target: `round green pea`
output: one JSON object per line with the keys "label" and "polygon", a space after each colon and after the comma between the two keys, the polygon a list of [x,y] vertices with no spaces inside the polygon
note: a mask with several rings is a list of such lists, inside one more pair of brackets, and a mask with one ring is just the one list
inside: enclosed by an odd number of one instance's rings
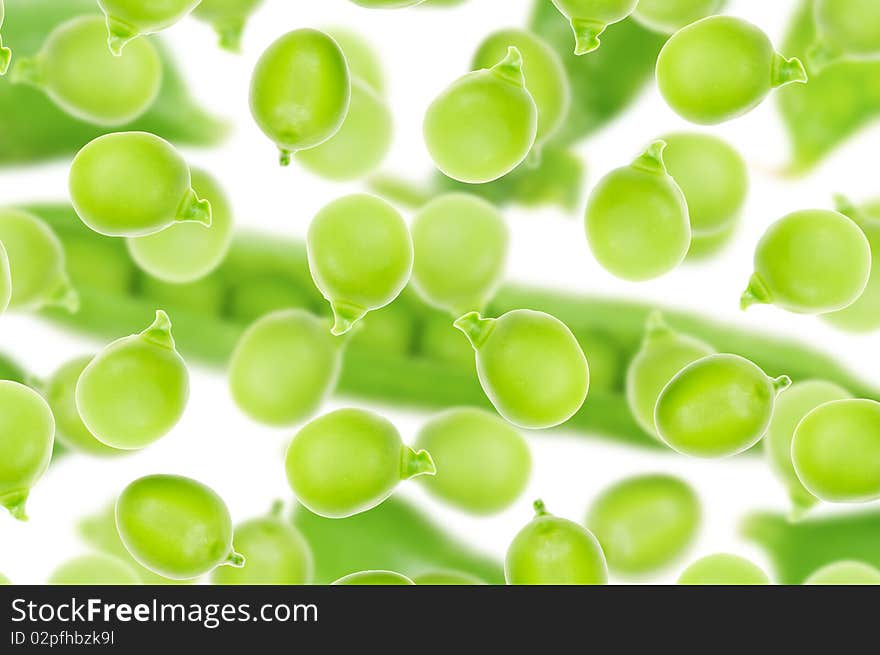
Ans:
{"label": "round green pea", "polygon": [[565,422],[579,410],[587,396],[590,378],[588,363],[579,343],[566,325],[554,317],[544,313],[528,310],[514,310],[496,319],[487,319],[474,312],[464,315],[454,325],[465,334],[476,352],[477,373],[484,392],[500,414],[513,424],[523,428],[540,429],[552,427]]}
{"label": "round green pea", "polygon": [[841,57],[859,59],[872,59],[880,56],[880,6],[872,0],[816,0],[813,4],[813,14],[817,32],[818,41],[811,54],[811,62],[820,66]]}
{"label": "round green pea", "polygon": [[386,83],[382,63],[373,45],[359,33],[344,28],[334,27],[326,30],[327,34],[339,45],[349,66],[351,77],[356,78],[367,84],[372,90],[381,95],[386,92]]}
{"label": "round green pea", "polygon": [[353,573],[343,577],[333,582],[332,585],[384,586],[393,585],[415,585],[416,583],[409,578],[403,575],[392,571],[378,570],[372,570]]}
{"label": "round green pea", "polygon": [[377,197],[365,194],[354,194],[333,201],[316,215],[309,228],[307,238],[308,261],[313,280],[324,297],[329,301],[335,317],[335,323],[332,329],[334,336],[344,334],[369,311],[383,307],[394,301],[409,281],[413,266],[413,245],[409,229],[400,214],[387,202]]}
{"label": "round green pea", "polygon": [[666,142],[656,141],[629,166],[617,169],[605,176],[591,193],[585,213],[585,229],[591,251],[601,265],[615,276],[631,281],[643,281],[658,277],[674,269],[684,260],[691,242],[691,229],[686,198],[674,179],[668,174],[663,158]]}
{"label": "round green pea", "polygon": [[253,72],[250,89],[250,106],[253,117],[260,128],[279,148],[281,165],[288,165],[293,152],[321,145],[339,131],[349,110],[351,91],[351,80],[348,65],[341,49],[333,39],[324,33],[313,29],[301,29],[290,32],[276,40],[260,57]]}
{"label": "round green pea", "polygon": [[456,408],[442,413],[427,422],[416,435],[415,448],[430,451],[439,474],[420,479],[431,494],[469,513],[485,515],[500,512],[513,504],[526,488],[531,473],[531,455],[526,441],[516,429],[493,413],[474,408]]}
{"label": "round green pea", "polygon": [[[2,41],[2,36],[0,36],[0,76],[4,75],[7,71],[11,60],[12,55],[11,51],[8,47],[4,47]],[[3,0],[0,0],[0,28],[3,24],[5,11],[4,8]]]}
{"label": "round green pea", "polygon": [[601,545],[611,571],[629,575],[650,573],[668,565],[684,553],[694,540],[699,528],[701,513],[699,499],[691,487],[680,479],[669,475],[654,474],[636,476],[620,481],[603,492],[594,503],[588,514],[586,524]]}
{"label": "round green pea", "polygon": [[642,25],[654,31],[665,34],[672,34],[684,27],[699,20],[718,13],[724,7],[726,0],[639,0],[638,5],[632,15],[635,20]]}
{"label": "round green pea", "polygon": [[6,249],[2,242],[0,242],[0,314],[6,311],[10,303],[12,295],[12,284],[10,263]]}
{"label": "round green pea", "polygon": [[508,585],[587,585],[606,584],[608,580],[607,564],[601,546],[593,534],[585,528],[571,521],[549,514],[541,501],[535,501],[535,518],[517,534],[508,548],[505,559],[505,575]]}
{"label": "round green pea", "polygon": [[178,222],[154,234],[127,239],[128,250],[137,265],[152,276],[168,282],[179,284],[195,281],[211,273],[224,259],[231,244],[233,232],[233,214],[228,198],[216,179],[206,172],[198,169],[191,169],[191,183],[196,194],[210,203],[212,218],[210,226],[194,222]]}
{"label": "round green pea", "polygon": [[173,475],[150,475],[135,480],[122,491],[116,502],[115,514],[118,533],[127,551],[140,564],[153,572],[173,580],[192,579],[205,574],[222,565],[241,567],[245,562],[244,557],[234,551],[232,546],[233,530],[230,515],[224,502],[212,489],[194,479]]}
{"label": "round green pea", "polygon": [[27,520],[25,506],[30,490],[42,476],[50,461],[54,442],[55,424],[53,415],[46,401],[35,391],[19,383],[2,380],[0,384],[0,505],[7,508],[12,516],[20,520]]}
{"label": "round green pea", "polygon": [[167,0],[147,2],[140,0],[98,0],[98,4],[106,17],[109,48],[113,54],[119,56],[128,43],[140,36],[161,31],[175,24],[190,13],[202,0]]}
{"label": "round green pea", "polygon": [[730,554],[717,554],[704,557],[691,564],[681,575],[678,581],[679,585],[721,585],[726,586],[765,585],[770,584],[769,578],[765,572],[756,565],[742,557]]}
{"label": "round green pea", "polygon": [[264,316],[250,326],[240,338],[233,352],[229,365],[229,385],[232,396],[238,407],[254,420],[270,425],[283,426],[292,425],[310,417],[317,411],[335,385],[341,365],[342,344],[328,332],[326,321],[300,309],[278,310]]}
{"label": "round green pea", "polygon": [[143,584],[136,572],[125,562],[115,557],[104,554],[91,554],[80,556],[67,561],[54,570],[47,582],[52,585],[100,585],[104,586],[137,585]]}
{"label": "round green pea", "polygon": [[822,500],[837,503],[854,503],[871,501],[880,498],[880,403],[863,399],[843,399],[822,404],[807,414],[796,427],[790,454],[798,477],[808,491]]}
{"label": "round green pea", "polygon": [[114,341],[92,359],[79,376],[75,393],[76,406],[86,428],[100,441],[110,447],[125,450],[139,450],[164,436],[177,424],[185,409],[189,393],[188,373],[185,363],[175,349],[170,320],[163,310],[157,310],[155,322],[142,332]]}
{"label": "round green pea", "polygon": [[551,0],[556,8],[570,21],[576,43],[574,54],[581,55],[593,52],[601,46],[599,38],[608,26],[623,20],[632,14],[638,4],[639,0]]}
{"label": "round green pea", "polygon": [[476,71],[463,76],[441,93],[428,108],[423,125],[423,134],[427,148],[437,168],[447,176],[460,182],[475,184],[491,182],[509,173],[525,160],[536,140],[538,121],[538,110],[534,100],[525,85],[522,57],[516,47],[510,47],[506,56],[490,68]]}
{"label": "round green pea", "polygon": [[98,137],[82,148],[74,158],[69,175],[69,189],[71,200],[80,219],[91,229],[106,236],[141,236],[156,233],[179,221],[191,221],[210,226],[212,216],[210,203],[198,197],[192,187],[189,167],[174,147],[159,136],[143,132],[119,132]]}
{"label": "round green pea", "polygon": [[389,497],[400,481],[423,475],[433,475],[436,471],[432,458],[427,451],[416,451],[403,444],[399,432],[389,421],[371,412],[358,409],[341,409],[313,420],[301,429],[290,444],[286,456],[286,469],[288,481],[298,500],[310,511],[329,518],[342,518],[363,512],[379,504]]}
{"label": "round green pea", "polygon": [[731,456],[750,448],[764,436],[771,420],[777,394],[789,386],[791,381],[788,377],[770,378],[757,366],[747,359],[731,354],[714,354],[700,359],[688,365],[675,375],[662,390],[655,407],[655,427],[661,440],[680,453],[697,457],[714,458]]}
{"label": "round green pea", "polygon": [[811,585],[880,585],[880,570],[866,563],[855,561],[838,561],[822,567],[810,575],[802,584]]}
{"label": "round green pea", "polygon": [[218,34],[220,46],[224,49],[234,52],[239,52],[241,48],[241,39],[247,20],[263,2],[263,0],[202,0],[193,11],[193,16],[210,24]]}
{"label": "round green pea", "polygon": [[508,230],[503,218],[495,206],[478,197],[462,193],[453,193],[436,197],[418,211],[412,222],[411,229],[415,255],[412,278],[415,288],[428,302],[457,316],[471,310],[481,310],[490,299],[500,284],[504,275],[509,241]]}
{"label": "round green pea", "polygon": [[759,105],[773,89],[795,82],[806,82],[807,76],[801,63],[797,58],[787,59],[773,50],[772,44],[764,32],[747,21],[729,16],[711,16],[685,27],[674,34],[663,47],[657,60],[656,77],[662,95],[673,110],[685,119],[697,124],[718,124],[745,114]]}
{"label": "round green pea", "polygon": [[867,237],[855,222],[838,212],[827,210],[804,210],[787,215],[770,226],[757,245],[754,260],[755,271],[741,300],[743,310],[754,304],[774,304],[788,311],[805,314],[821,314],[845,308],[857,301],[868,284],[872,266],[872,252]]}
{"label": "round green pea", "polygon": [[412,578],[416,585],[441,586],[460,586],[485,585],[485,582],[475,577],[468,574],[454,571],[430,571]]}

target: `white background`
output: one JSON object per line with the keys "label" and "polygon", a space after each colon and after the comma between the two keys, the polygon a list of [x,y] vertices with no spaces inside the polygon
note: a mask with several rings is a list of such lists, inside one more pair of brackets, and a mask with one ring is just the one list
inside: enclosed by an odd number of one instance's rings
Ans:
{"label": "white background", "polygon": [[[284,32],[301,27],[344,26],[363,32],[381,49],[396,121],[396,140],[385,168],[408,175],[428,175],[432,168],[421,138],[421,117],[432,98],[466,70],[476,45],[493,29],[525,24],[532,0],[471,0],[455,10],[366,11],[345,0],[267,1],[248,27],[242,57],[221,52],[209,27],[189,18],[165,33],[197,97],[208,107],[234,121],[236,133],[221,149],[185,152],[190,161],[214,172],[224,182],[241,225],[287,236],[303,235],[312,215],[325,203],[360,186],[329,184],[296,167],[280,169],[274,148],[252,123],[247,106],[248,76],[262,49]],[[876,156],[880,130],[876,126],[850,142],[807,178],[789,181],[776,174],[788,157],[786,140],[771,99],[749,115],[712,130],[738,146],[752,169],[752,190],[735,243],[720,256],[703,265],[686,265],[661,279],[636,285],[617,280],[598,266],[587,249],[579,216],[566,216],[557,211],[506,211],[513,234],[509,278],[589,293],[646,299],[694,309],[746,326],[801,337],[827,349],[878,384],[876,337],[843,336],[814,318],[788,315],[772,307],[757,307],[742,315],[737,301],[750,273],[753,246],[769,222],[794,209],[829,206],[832,192],[844,192],[860,201],[879,193]],[[18,583],[43,583],[55,565],[85,550],[73,529],[76,519],[103,506],[131,479],[158,471],[185,474],[209,484],[225,498],[236,522],[264,513],[275,498],[289,499],[281,457],[293,430],[270,430],[248,421],[233,406],[222,375],[192,365],[192,396],[185,417],[172,433],[140,454],[108,461],[73,455],[54,466],[31,493],[29,523],[20,523],[0,512],[0,570]],[[531,499],[541,496],[554,513],[581,521],[590,502],[606,485],[630,474],[660,470],[680,474],[698,489],[706,515],[698,542],[686,559],[649,580],[672,583],[689,558],[718,551],[738,552],[767,566],[762,554],[738,538],[736,525],[750,509],[787,509],[786,496],[759,457],[713,462],[617,446],[560,431],[530,435],[535,468],[529,489],[513,507],[497,517],[473,519],[428,499],[416,483],[403,484],[399,493],[416,500],[452,531],[500,558],[514,533],[531,518]],[[604,172],[629,162],[648,141],[669,130],[690,127],[668,109],[652,86],[631,109],[580,148],[590,167],[586,192]],[[74,336],[31,317],[7,314],[0,319],[0,346],[41,376],[72,356],[98,350],[103,344]],[[0,204],[66,197],[65,163],[0,173]],[[742,0],[729,3],[728,12],[758,23],[778,44],[795,2]],[[409,439],[426,416],[381,408],[396,424]]]}

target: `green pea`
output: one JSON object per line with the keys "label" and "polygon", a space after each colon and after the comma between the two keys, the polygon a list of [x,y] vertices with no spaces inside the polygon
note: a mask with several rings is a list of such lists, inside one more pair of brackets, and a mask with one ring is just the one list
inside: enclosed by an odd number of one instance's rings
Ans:
{"label": "green pea", "polygon": [[508,230],[503,218],[494,205],[478,197],[462,193],[452,193],[437,197],[419,210],[413,220],[411,228],[415,255],[412,279],[414,286],[428,302],[457,316],[471,310],[481,310],[490,299],[500,284],[504,275],[509,241]]}
{"label": "green pea", "polygon": [[699,528],[701,513],[699,500],[692,487],[674,476],[656,474],[636,476],[620,481],[603,492],[594,503],[587,517],[586,525],[599,540],[611,571],[629,575],[653,572],[667,565],[682,555],[694,540]]}
{"label": "green pea", "polygon": [[286,454],[286,469],[288,481],[298,500],[308,509],[316,514],[330,518],[343,518],[371,509],[389,497],[400,481],[423,475],[433,475],[436,471],[433,460],[427,451],[416,451],[403,444],[396,428],[387,420],[373,413],[358,409],[341,409],[315,419],[302,428],[293,439]]}
{"label": "green pea", "polygon": [[637,22],[651,30],[664,34],[672,34],[684,27],[704,18],[714,15],[721,11],[727,0],[639,0],[638,5],[632,15]]}
{"label": "green pea", "polygon": [[[364,352],[372,352],[408,356],[411,351],[415,336],[415,327],[412,309],[395,302],[379,310],[371,312],[358,322],[357,328],[349,332],[348,343],[351,348],[360,349]],[[451,324],[446,323],[451,329]]]}
{"label": "green pea", "polygon": [[135,480],[124,489],[117,500],[115,510],[117,530],[126,549],[139,564],[160,575],[175,580],[193,579],[207,573],[222,565],[241,567],[245,562],[244,557],[233,550],[232,542],[233,530],[230,516],[224,501],[212,489],[194,479],[173,475],[150,475]]}
{"label": "green pea", "polygon": [[410,578],[396,572],[380,570],[373,570],[371,571],[363,571],[347,575],[331,583],[333,585],[355,585],[376,586],[399,585],[416,585]]}
{"label": "green pea", "polygon": [[13,289],[12,285],[10,264],[7,252],[2,242],[0,242],[0,314],[6,311],[10,303]]}
{"label": "green pea", "polygon": [[570,20],[576,43],[574,54],[581,55],[592,52],[600,47],[600,37],[608,26],[623,20],[632,14],[638,4],[639,0],[552,0],[553,4],[564,16]]}
{"label": "green pea", "polygon": [[70,198],[80,219],[94,231],[107,236],[142,236],[158,232],[178,221],[190,221],[210,226],[212,215],[210,203],[198,197],[192,187],[189,167],[174,147],[159,136],[143,132],[122,132],[108,134],[94,139],[77,153],[70,168],[69,181]]}
{"label": "green pea", "polygon": [[164,0],[160,2],[144,2],[140,0],[98,0],[98,5],[105,14],[108,33],[108,45],[113,54],[119,56],[126,45],[140,36],[161,31],[175,24],[190,13],[202,0]]}
{"label": "green pea", "polygon": [[241,568],[227,567],[216,568],[211,575],[212,583],[219,585],[304,585],[311,581],[314,567],[311,549],[301,533],[279,515],[284,504],[276,502],[269,516],[252,519],[237,526],[234,531],[236,544],[247,554],[247,560]]}
{"label": "green pea", "polygon": [[585,528],[573,522],[548,513],[542,501],[534,502],[535,516],[514,538],[508,549],[505,560],[505,575],[508,585],[585,585],[606,584],[608,580],[607,565],[601,546],[593,534]]}
{"label": "green pea", "polygon": [[340,47],[349,65],[351,77],[356,78],[365,83],[377,93],[381,95],[386,92],[386,83],[382,63],[373,45],[359,33],[341,27],[334,27],[325,31]]}
{"label": "green pea", "polygon": [[681,575],[678,581],[679,585],[721,585],[725,586],[764,585],[770,584],[769,578],[763,570],[745,558],[735,555],[722,553],[706,556],[692,563]]}
{"label": "green pea", "polygon": [[337,336],[345,333],[369,311],[383,307],[394,301],[409,281],[413,265],[413,246],[409,229],[400,214],[389,204],[380,198],[364,194],[354,194],[339,199],[326,206],[315,216],[308,230],[307,243],[309,267],[315,284],[330,304],[336,320],[331,332]]}
{"label": "green pea", "polygon": [[848,391],[836,384],[820,380],[808,380],[796,383],[781,393],[777,398],[773,416],[764,441],[766,454],[773,470],[786,487],[795,509],[795,513],[799,515],[815,505],[818,501],[802,484],[795,471],[792,461],[792,443],[795,431],[801,420],[811,411],[824,403],[851,397]]}
{"label": "green pea", "polygon": [[561,127],[569,112],[571,101],[570,85],[564,67],[560,58],[550,45],[538,36],[527,30],[510,28],[497,31],[488,36],[479,46],[472,63],[473,70],[486,69],[503,59],[509,47],[516,47],[523,57],[523,71],[528,90],[535,102],[538,113],[538,123],[535,143],[537,147],[548,141]]}
{"label": "green pea", "polygon": [[797,426],[792,443],[791,454],[795,471],[806,489],[815,496],[828,502],[843,503],[867,502],[880,498],[880,403],[871,400],[845,399],[825,403],[808,413]]}
{"label": "green pea", "polygon": [[566,325],[549,314],[528,310],[514,310],[496,319],[487,319],[474,312],[465,315],[455,321],[455,326],[465,334],[476,352],[477,372],[484,392],[500,414],[513,424],[523,428],[540,429],[552,427],[565,422],[578,411],[586,399],[590,378],[589,367],[579,343]]}
{"label": "green pea", "polygon": [[196,194],[210,203],[212,218],[210,226],[192,222],[176,223],[154,234],[127,239],[129,253],[140,268],[159,279],[174,283],[190,282],[204,277],[215,269],[223,261],[230,247],[233,231],[233,214],[228,198],[216,179],[206,172],[199,169],[191,169],[191,183]]}
{"label": "green pea", "polygon": [[274,311],[293,308],[310,308],[313,304],[311,296],[305,290],[293,286],[289,280],[271,273],[261,274],[243,275],[229,287],[226,308],[230,317],[237,323],[247,325]]}
{"label": "green pea", "polygon": [[585,224],[587,239],[593,254],[602,266],[617,277],[632,281],[643,281],[658,277],[674,269],[684,260],[691,242],[691,230],[686,199],[675,180],[668,173],[662,156],[667,144],[663,141],[656,141],[630,165],[614,170],[603,178],[590,195],[585,214]]}
{"label": "green pea", "polygon": [[224,49],[234,52],[240,52],[242,35],[247,21],[253,12],[262,4],[263,0],[202,0],[193,11],[193,16],[210,24],[218,34],[220,46]]}
{"label": "green pea", "polygon": [[8,309],[28,311],[51,306],[63,307],[72,312],[77,311],[79,304],[78,296],[71,284],[66,268],[64,249],[58,237],[46,223],[32,214],[17,209],[0,207],[0,241],[3,245],[8,261],[8,276],[3,270],[4,286],[11,285]]}
{"label": "green pea", "polygon": [[157,310],[155,321],[142,332],[114,341],[95,357],[83,370],[76,385],[76,405],[85,427],[99,440],[107,446],[124,450],[139,450],[164,436],[176,425],[184,411],[189,395],[188,373],[184,362],[175,349],[170,320],[165,311]]}
{"label": "green pea", "polygon": [[[4,75],[7,71],[11,60],[12,54],[11,50],[7,47],[4,47],[2,41],[2,36],[0,36],[0,76]],[[0,0],[0,28],[3,25],[5,12],[3,0]]]}
{"label": "green pea", "polygon": [[804,585],[880,585],[880,570],[866,563],[855,561],[838,561],[824,566],[813,573],[804,581]]}
{"label": "green pea", "polygon": [[661,51],[657,61],[656,76],[661,93],[671,108],[684,118],[697,124],[718,124],[745,114],[759,105],[773,89],[789,84],[807,82],[807,77],[803,66],[797,58],[787,59],[775,51],[768,37],[757,27],[741,19],[727,16],[713,16],[694,23],[680,30],[669,39]]}
{"label": "green pea", "polygon": [[303,310],[290,309],[276,311],[261,318],[249,327],[239,340],[231,357],[229,367],[229,384],[233,399],[240,409],[253,419],[265,424],[281,426],[292,425],[310,417],[316,412],[334,387],[341,365],[342,344],[327,332],[327,322]]}
{"label": "green pea", "polygon": [[656,312],[651,315],[646,323],[645,334],[640,348],[629,364],[626,376],[626,399],[633,416],[639,424],[649,435],[657,437],[654,421],[654,413],[658,398],[665,387],[676,374],[688,365],[715,352],[711,346],[702,341],[690,336],[676,331],[666,324],[660,313]]}
{"label": "green pea", "polygon": [[531,457],[527,443],[519,432],[495,414],[477,408],[460,408],[449,410],[433,418],[422,427],[416,438],[415,447],[431,453],[439,472],[436,476],[421,478],[430,493],[456,507],[474,514],[494,514],[507,508],[520,496],[527,486],[531,470]]}
{"label": "green pea", "polygon": [[411,578],[416,585],[441,586],[458,586],[485,585],[485,582],[475,577],[468,574],[454,571],[431,571]]}
{"label": "green pea", "polygon": [[391,147],[393,132],[393,118],[388,104],[369,85],[357,78],[352,78],[350,107],[342,125],[334,135],[320,145],[297,152],[295,158],[306,169],[326,179],[337,181],[348,181],[362,178],[375,171],[381,164]]}
{"label": "green pea", "polygon": [[491,182],[509,173],[525,160],[535,142],[538,122],[538,110],[534,100],[525,85],[522,57],[516,47],[510,47],[505,57],[490,68],[475,71],[460,78],[440,94],[429,107],[424,118],[423,133],[427,148],[437,168],[447,176],[461,182],[475,184]]}
{"label": "green pea", "polygon": [[871,0],[816,0],[813,4],[813,13],[818,39],[808,53],[809,64],[819,70],[838,59],[875,59],[880,57],[880,6]]}
{"label": "green pea", "polygon": [[678,452],[696,457],[715,458],[731,456],[750,448],[764,436],[771,420],[777,394],[791,384],[789,377],[770,378],[757,366],[747,359],[731,354],[716,354],[704,357],[688,365],[675,375],[663,389],[655,406],[655,427],[661,440]]}
{"label": "green pea", "polygon": [[838,212],[826,210],[804,210],[787,215],[770,226],[757,245],[754,260],[755,271],[741,300],[743,310],[754,304],[774,304],[788,311],[805,314],[821,314],[846,308],[857,300],[866,288],[870,275],[872,263],[871,247],[864,233],[855,222]]}
{"label": "green pea", "polygon": [[163,76],[162,63],[156,50],[148,40],[142,40],[129,47],[121,57],[109,53],[101,38],[105,31],[104,21],[98,16],[81,16],[63,23],[50,33],[40,52],[33,57],[18,59],[12,74],[12,81],[30,84],[44,91],[52,101],[69,114],[82,120],[104,126],[118,126],[135,120],[151,107],[159,92]]}
{"label": "green pea", "polygon": [[88,235],[72,236],[66,234],[63,245],[67,270],[75,288],[85,288],[110,294],[127,295],[135,288],[137,270],[124,248],[120,248],[115,239],[91,239]]}
{"label": "green pea", "polygon": [[19,520],[27,520],[25,506],[30,490],[42,476],[50,461],[54,442],[55,422],[48,404],[37,392],[19,383],[2,380],[0,384],[0,504],[8,509],[11,515]]}
{"label": "green pea", "polygon": [[301,29],[290,32],[276,40],[260,57],[253,72],[250,89],[250,106],[252,114],[259,127],[279,147],[281,166],[289,165],[292,152],[317,146],[328,140],[339,131],[348,112],[351,94],[351,80],[348,65],[341,49],[332,38],[322,32],[311,29]]}
{"label": "green pea", "polygon": [[123,561],[115,557],[104,554],[90,554],[80,556],[67,561],[54,570],[48,580],[48,584],[55,585],[100,585],[104,586],[133,585],[140,585],[142,582],[135,571]]}

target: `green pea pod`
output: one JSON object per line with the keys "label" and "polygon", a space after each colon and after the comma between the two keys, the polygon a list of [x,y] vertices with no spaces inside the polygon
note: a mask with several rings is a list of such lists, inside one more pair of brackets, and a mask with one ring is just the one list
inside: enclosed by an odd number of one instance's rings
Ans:
{"label": "green pea pod", "polygon": [[[158,47],[163,66],[163,81],[156,101],[144,114],[130,125],[112,129],[91,124],[72,117],[59,108],[39,90],[22,85],[1,84],[0,92],[0,166],[37,162],[72,155],[89,141],[109,131],[122,130],[140,130],[154,133],[176,143],[206,146],[218,143],[228,134],[228,125],[195,104],[172,58],[165,48]],[[39,50],[49,33],[57,26],[73,17],[91,14],[100,15],[95,0],[6,0],[6,19],[4,25],[5,44],[14,49],[17,57],[31,57]]]}

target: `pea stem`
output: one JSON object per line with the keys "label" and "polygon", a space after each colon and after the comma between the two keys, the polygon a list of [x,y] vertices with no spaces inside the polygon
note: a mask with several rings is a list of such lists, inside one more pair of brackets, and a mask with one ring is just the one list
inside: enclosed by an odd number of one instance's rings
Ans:
{"label": "pea stem", "polygon": [[174,349],[175,345],[174,339],[171,331],[172,327],[171,320],[165,311],[160,309],[156,311],[154,322],[139,334],[143,337],[154,344],[170,349]]}
{"label": "pea stem", "polygon": [[212,223],[212,208],[210,202],[207,200],[199,198],[194,189],[190,188],[186,193],[179,206],[177,211],[176,220],[180,222],[195,222],[200,223],[209,228]]}
{"label": "pea stem", "polygon": [[793,380],[787,375],[782,375],[775,378],[771,378],[772,385],[777,395],[791,386]]}
{"label": "pea stem", "polygon": [[574,54],[580,56],[597,50],[601,44],[599,37],[603,34],[607,26],[599,21],[582,19],[571,19],[571,26],[576,42]]}
{"label": "pea stem", "polygon": [[10,513],[13,518],[20,521],[29,521],[26,509],[26,504],[29,493],[26,489],[25,491],[14,491],[6,494],[0,498],[0,505],[4,506]]}
{"label": "pea stem", "polygon": [[742,311],[756,304],[770,304],[772,297],[761,277],[756,273],[751,276],[748,287],[741,297],[740,305]]}
{"label": "pea stem", "polygon": [[667,175],[667,170],[663,158],[663,154],[668,144],[662,140],[656,140],[650,144],[644,152],[632,162],[631,167],[647,172]]}
{"label": "pea stem", "polygon": [[215,27],[217,33],[219,37],[219,45],[225,50],[235,53],[240,53],[242,37],[245,25],[243,20],[233,20]]}
{"label": "pea stem", "polygon": [[80,300],[78,292],[72,285],[69,279],[65,276],[59,283],[55,290],[46,298],[45,305],[51,307],[58,307],[67,310],[67,312],[73,314],[79,312]]}
{"label": "pea stem", "polygon": [[542,516],[546,516],[550,514],[547,510],[544,501],[540,499],[538,499],[533,502],[533,506],[534,512],[536,517]]}
{"label": "pea stem", "polygon": [[12,57],[12,51],[8,48],[2,46],[2,39],[0,39],[0,76],[4,75],[7,71]]}
{"label": "pea stem", "polygon": [[778,53],[775,56],[771,78],[772,87],[776,88],[794,83],[805,83],[809,80],[806,71],[801,61],[797,57],[787,58]]}
{"label": "pea stem", "polygon": [[405,480],[424,475],[436,475],[436,467],[432,457],[426,450],[422,450],[416,451],[408,446],[403,446],[401,450],[400,473],[401,480]]}
{"label": "pea stem", "polygon": [[245,557],[241,554],[236,552],[237,551],[232,550],[226,559],[220,566],[230,566],[234,568],[241,568],[245,565],[246,561]]}
{"label": "pea stem", "polygon": [[269,512],[269,516],[275,518],[281,518],[285,504],[283,500],[277,498],[272,504]]}
{"label": "pea stem", "polygon": [[667,324],[661,311],[655,309],[648,317],[645,323],[645,332],[644,341],[649,341],[661,337],[667,336],[673,332],[672,328]]}
{"label": "pea stem", "polygon": [[525,86],[525,80],[523,70],[523,60],[520,52],[515,46],[510,46],[505,57],[498,63],[492,67],[491,71],[503,79],[518,86]]}
{"label": "pea stem", "polygon": [[349,332],[357,322],[367,314],[367,310],[361,307],[351,304],[334,302],[330,301],[334,317],[334,324],[331,329],[331,333],[335,336],[341,336]]}
{"label": "pea stem", "polygon": [[279,148],[279,162],[280,166],[285,167],[289,166],[292,160],[292,151],[283,148]]}
{"label": "pea stem", "polygon": [[469,312],[454,321],[453,325],[465,334],[474,349],[478,351],[494,329],[496,320],[483,318],[478,312]]}
{"label": "pea stem", "polygon": [[129,42],[138,36],[138,32],[134,28],[123,21],[107,15],[108,43],[109,49],[114,56],[120,57],[124,46]]}

